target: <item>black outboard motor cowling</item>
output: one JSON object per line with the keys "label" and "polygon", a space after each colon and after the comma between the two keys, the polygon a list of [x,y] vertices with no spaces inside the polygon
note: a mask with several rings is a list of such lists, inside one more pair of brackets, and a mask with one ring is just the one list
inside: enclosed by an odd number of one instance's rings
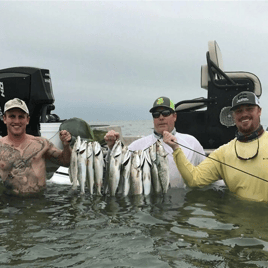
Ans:
{"label": "black outboard motor cowling", "polygon": [[19,98],[25,101],[28,107],[30,115],[30,122],[26,129],[27,133],[36,136],[40,136],[40,122],[42,123],[46,121],[46,114],[55,108],[53,104],[55,100],[54,98],[50,76],[49,70],[45,69],[36,68],[30,67],[14,67],[0,70],[0,135],[4,137],[7,133],[6,127],[3,122],[2,118],[4,110],[4,106],[7,101],[14,98]]}

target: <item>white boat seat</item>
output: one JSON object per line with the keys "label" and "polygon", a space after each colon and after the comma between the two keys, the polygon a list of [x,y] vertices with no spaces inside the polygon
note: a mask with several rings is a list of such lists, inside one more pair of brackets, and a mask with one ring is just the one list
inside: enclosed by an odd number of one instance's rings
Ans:
{"label": "white boat seat", "polygon": [[239,71],[241,72],[225,72],[226,75],[232,79],[249,79],[253,81],[254,85],[254,92],[258,98],[262,93],[262,89],[261,84],[259,79],[255,74],[247,72]]}
{"label": "white boat seat", "polygon": [[212,61],[222,70],[224,70],[223,65],[223,63],[221,51],[216,41],[215,40],[213,41],[209,41],[208,44],[208,48],[211,61]]}
{"label": "white boat seat", "polygon": [[[241,72],[225,72],[225,73],[229,78],[234,79],[249,79],[253,81],[254,85],[254,92],[258,97],[261,96],[262,92],[261,84],[259,78],[255,75],[252,73],[240,71]],[[208,83],[210,80],[210,78],[208,72],[208,66],[206,65],[202,65],[201,68],[201,87],[205,89],[208,89]]]}
{"label": "white boat seat", "polygon": [[[212,41],[208,42],[209,57],[212,62],[225,74],[231,79],[251,79],[254,85],[254,93],[259,97],[261,96],[262,92],[261,84],[259,78],[255,75],[251,73],[247,72],[240,71],[238,72],[225,72],[223,67],[223,63],[221,51],[216,41]],[[208,82],[211,80],[208,71],[208,66],[206,65],[202,65],[201,68],[201,87],[205,89],[208,89]],[[215,78],[214,76],[215,81],[225,78],[222,75],[215,73]]]}
{"label": "white boat seat", "polygon": [[201,88],[208,90],[208,82],[211,80],[208,74],[208,66],[206,65],[202,65],[201,68]]}
{"label": "white boat seat", "polygon": [[[213,41],[209,41],[208,44],[209,56],[211,61],[226,74],[229,78],[234,79],[249,79],[253,81],[254,87],[254,92],[258,97],[261,96],[262,92],[261,84],[259,78],[255,75],[251,73],[247,72],[240,71],[238,72],[225,72],[223,67],[223,63],[221,51],[216,41],[215,40]],[[202,65],[201,68],[201,87],[205,89],[208,89],[208,82],[211,80],[208,71],[208,66],[206,65]],[[215,74],[215,80],[223,79],[222,75]]]}
{"label": "white boat seat", "polygon": [[207,105],[205,101],[203,102],[194,102],[197,101],[201,101],[206,99],[203,97],[199,97],[201,98],[196,98],[191,100],[186,103],[179,104],[176,108],[175,111],[184,111],[188,110],[188,111],[192,110],[196,110],[206,107]]}

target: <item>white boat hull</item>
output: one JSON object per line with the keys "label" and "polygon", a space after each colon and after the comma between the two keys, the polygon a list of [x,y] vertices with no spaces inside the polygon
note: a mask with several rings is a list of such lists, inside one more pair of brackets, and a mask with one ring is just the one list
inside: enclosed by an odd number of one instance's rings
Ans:
{"label": "white boat hull", "polygon": [[48,181],[52,183],[67,185],[72,185],[72,184],[70,180],[68,172],[68,168],[64,167],[59,167],[55,173],[53,175]]}

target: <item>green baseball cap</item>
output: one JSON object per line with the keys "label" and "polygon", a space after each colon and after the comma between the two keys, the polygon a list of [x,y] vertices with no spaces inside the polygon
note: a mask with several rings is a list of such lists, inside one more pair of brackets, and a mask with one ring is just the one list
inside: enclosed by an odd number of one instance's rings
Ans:
{"label": "green baseball cap", "polygon": [[154,101],[153,106],[149,111],[149,112],[153,113],[156,108],[161,107],[165,107],[171,109],[173,111],[175,111],[175,106],[174,104],[169,98],[165,97],[160,97],[158,98]]}

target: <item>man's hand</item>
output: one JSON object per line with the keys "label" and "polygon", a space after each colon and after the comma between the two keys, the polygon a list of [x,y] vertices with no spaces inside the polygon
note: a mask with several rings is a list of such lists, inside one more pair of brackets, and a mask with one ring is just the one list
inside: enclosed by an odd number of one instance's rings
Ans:
{"label": "man's hand", "polygon": [[105,140],[110,150],[112,149],[114,145],[116,140],[120,138],[120,134],[119,133],[114,131],[115,130],[110,130],[109,133],[108,131],[104,137]]}
{"label": "man's hand", "polygon": [[170,146],[173,150],[174,152],[178,147],[179,149],[179,145],[176,143],[174,142],[178,142],[177,141],[176,137],[172,135],[172,134],[167,131],[164,131],[163,134],[163,141]]}
{"label": "man's hand", "polygon": [[69,145],[69,144],[71,140],[71,134],[66,130],[61,130],[59,135],[60,137],[60,139],[64,146]]}

